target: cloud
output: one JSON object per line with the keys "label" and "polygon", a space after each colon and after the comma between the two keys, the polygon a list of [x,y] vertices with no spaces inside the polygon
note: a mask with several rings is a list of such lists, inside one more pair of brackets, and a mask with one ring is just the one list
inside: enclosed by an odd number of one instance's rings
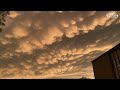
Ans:
{"label": "cloud", "polygon": [[15,27],[14,29],[13,27],[12,33],[15,38],[20,38],[24,37],[28,35],[28,32],[24,29],[26,28],[19,27]]}
{"label": "cloud", "polygon": [[106,14],[111,13],[108,11],[75,11],[72,12],[68,11],[57,12],[53,11],[48,12],[46,11],[24,11],[26,12],[18,11],[19,12],[14,11],[16,12],[11,12],[10,16],[8,16],[6,21],[6,25],[4,28],[4,30],[0,36],[0,44],[1,48],[0,55],[0,74],[1,72],[0,78],[54,78],[60,77],[63,78],[78,78],[84,76],[91,78],[94,78],[92,67],[90,62],[95,58],[111,48],[118,43],[119,43],[119,38],[118,38],[120,34],[119,29],[119,18],[115,19],[111,19],[106,17]]}
{"label": "cloud", "polygon": [[[90,29],[91,30],[94,30],[96,26],[100,25],[104,25],[109,18],[108,19],[105,15],[109,12],[103,12],[101,13],[93,11],[94,12],[63,12],[60,14],[59,14],[55,12],[41,12],[37,11],[35,12],[27,12],[25,15],[24,12],[19,12],[19,17],[15,19],[16,23],[18,23],[19,26],[26,27],[29,29],[30,34],[27,38],[31,38],[32,37],[40,42],[41,42],[40,47],[40,49],[47,45],[49,45],[57,41],[57,40],[61,40],[64,35],[69,38],[71,38],[75,36],[80,34],[79,32],[81,29],[84,33],[88,33]],[[19,28],[19,33],[21,33],[19,36],[15,36],[15,37],[19,37],[26,36],[27,34],[27,32],[23,32],[22,28],[21,31]],[[77,21],[81,18],[85,18],[82,22],[80,21],[81,22]],[[16,33],[19,34],[16,32],[13,31],[17,31],[15,30],[12,31],[14,32],[13,34],[16,35],[15,33]],[[39,19],[37,19],[37,17],[42,17]],[[30,35],[36,33],[32,36]],[[36,16],[36,17],[34,16],[35,14]],[[47,16],[48,14],[49,16],[49,17]],[[56,18],[55,19],[55,20],[52,19]],[[29,40],[27,39],[26,39],[27,41]],[[34,49],[39,49],[37,48],[36,48]],[[53,13],[52,15],[50,14]],[[29,13],[29,17],[28,15]],[[53,33],[54,31],[54,35]],[[23,36],[20,36],[21,35]],[[57,39],[58,38],[60,39]]]}
{"label": "cloud", "polygon": [[20,13],[16,11],[12,11],[12,13],[11,11],[9,17],[12,18],[16,18],[19,14]]}

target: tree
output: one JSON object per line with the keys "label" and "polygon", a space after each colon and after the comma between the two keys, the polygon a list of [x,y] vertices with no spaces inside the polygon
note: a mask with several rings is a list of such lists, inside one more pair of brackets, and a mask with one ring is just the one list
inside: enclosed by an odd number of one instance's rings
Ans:
{"label": "tree", "polygon": [[2,27],[5,26],[5,20],[6,22],[5,18],[8,14],[9,16],[9,11],[0,11],[0,33],[2,31]]}
{"label": "tree", "polygon": [[81,78],[79,79],[89,79],[91,78],[83,77]]}

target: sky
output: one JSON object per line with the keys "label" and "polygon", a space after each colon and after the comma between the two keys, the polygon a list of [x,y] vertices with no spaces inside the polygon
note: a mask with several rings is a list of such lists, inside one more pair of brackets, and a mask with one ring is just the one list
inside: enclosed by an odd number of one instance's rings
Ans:
{"label": "sky", "polygon": [[116,45],[120,43],[120,22],[119,11],[10,11],[10,13],[6,18],[5,27],[4,25],[3,30],[0,34],[0,78],[3,79],[9,78],[12,79],[64,79],[78,79],[82,77],[86,77],[92,79],[94,79],[94,75],[91,61],[93,60],[107,51]]}

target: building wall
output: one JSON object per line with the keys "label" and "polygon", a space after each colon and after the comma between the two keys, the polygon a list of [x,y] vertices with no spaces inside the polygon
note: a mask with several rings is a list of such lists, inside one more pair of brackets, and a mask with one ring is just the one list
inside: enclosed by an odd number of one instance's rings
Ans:
{"label": "building wall", "polygon": [[119,79],[120,79],[120,48],[118,48],[110,52],[110,56],[112,61],[113,61],[115,74],[116,74],[116,78]]}
{"label": "building wall", "polygon": [[114,47],[102,55],[96,59],[92,61],[94,74],[96,80],[97,79],[120,79],[120,43]]}
{"label": "building wall", "polygon": [[116,78],[114,70],[112,60],[111,62],[109,53],[105,53],[105,54],[101,56],[92,62],[93,66],[94,73],[95,77],[95,79],[115,79]]}

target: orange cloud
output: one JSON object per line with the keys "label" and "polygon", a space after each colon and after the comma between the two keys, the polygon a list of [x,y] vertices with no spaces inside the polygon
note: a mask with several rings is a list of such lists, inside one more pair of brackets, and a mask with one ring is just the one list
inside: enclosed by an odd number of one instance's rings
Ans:
{"label": "orange cloud", "polygon": [[20,38],[24,37],[28,35],[28,32],[25,28],[21,27],[15,27],[14,29],[13,27],[12,33],[15,38]]}
{"label": "orange cloud", "polygon": [[[108,18],[106,18],[107,11],[103,12],[89,11],[81,12],[83,11],[77,12],[72,11],[70,12],[53,12],[55,11],[47,12],[42,12],[37,11],[23,12],[17,11],[19,12],[11,12],[11,15],[7,17],[8,21],[7,20],[7,25],[4,29],[4,31],[0,36],[0,44],[1,48],[0,55],[0,74],[1,72],[0,78],[49,78],[58,77],[67,78],[65,77],[78,78],[84,76],[92,78],[94,78],[92,68],[89,63],[90,63],[92,59],[96,58],[97,54],[93,52],[95,51],[100,52],[104,52],[109,49],[113,47],[114,44],[109,41],[109,40],[116,41],[120,41],[116,39],[120,33],[116,30],[109,30],[108,32],[108,26],[116,24],[115,20],[112,20]],[[114,32],[113,39],[111,38],[112,32]],[[95,33],[99,31],[100,35],[97,33]],[[95,32],[94,31],[95,29],[97,31]],[[107,43],[102,43],[102,42],[106,42]]]}

